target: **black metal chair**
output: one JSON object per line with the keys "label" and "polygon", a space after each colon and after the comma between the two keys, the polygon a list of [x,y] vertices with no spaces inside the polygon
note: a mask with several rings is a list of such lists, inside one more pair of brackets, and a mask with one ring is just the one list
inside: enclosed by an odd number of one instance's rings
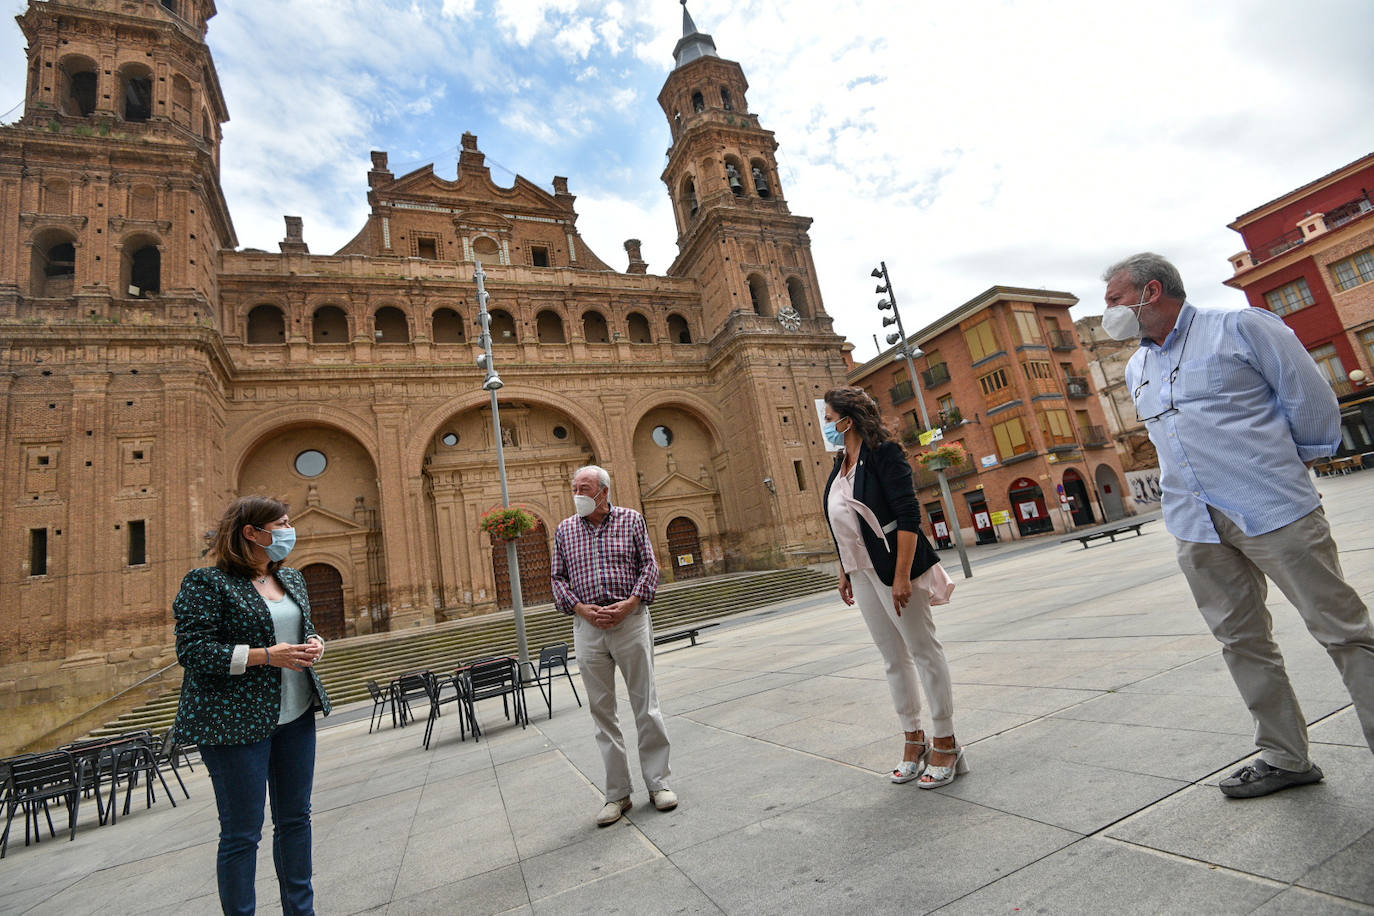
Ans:
{"label": "black metal chair", "polygon": [[502,657],[476,661],[460,670],[457,676],[460,682],[475,739],[480,739],[481,730],[476,719],[475,702],[501,697],[506,718],[510,720],[513,706],[516,721],[524,728],[527,722],[522,691],[523,682],[518,663],[514,659]]}
{"label": "black metal chair", "polygon": [[366,683],[374,704],[370,717],[369,726],[369,734],[373,733],[374,727],[380,727],[382,716],[390,704],[393,727],[397,724],[397,712],[391,687],[383,688],[374,680],[370,680]]}
{"label": "black metal chair", "polygon": [[[442,679],[427,671],[425,680],[430,706],[423,742],[424,749],[429,750],[434,723],[441,715],[441,706],[456,702],[460,704],[459,718],[460,724],[460,740],[466,740],[466,726],[470,720],[464,694],[464,685],[458,675]],[[441,696],[445,686],[453,688],[453,694],[447,697]]]}
{"label": "black metal chair", "polygon": [[189,800],[189,794],[179,773],[178,758],[187,765],[191,772],[195,772],[186,747],[174,741],[174,729],[169,727],[160,740],[153,748],[156,759],[159,764],[167,764],[171,769],[185,796]]}
{"label": "black metal chair", "polygon": [[109,799],[105,808],[109,823],[114,824],[117,819],[115,807],[119,784],[122,779],[126,787],[123,814],[127,816],[130,812],[132,790],[142,777],[145,785],[145,807],[149,809],[157,797],[152,777],[156,776],[173,807],[177,804],[164,778],[152,745],[153,739],[150,732],[145,730],[120,736],[119,743],[113,748],[114,766],[111,774]]}
{"label": "black metal chair", "polygon": [[25,818],[25,846],[30,843],[30,821],[33,828],[33,843],[41,842],[40,809],[46,817],[51,837],[55,838],[55,831],[47,802],[61,800],[67,808],[71,841],[76,837],[81,788],[74,758],[68,751],[55,751],[15,758],[10,761],[6,803],[6,824],[0,839],[0,859],[5,856],[13,816],[17,808],[23,807]]}
{"label": "black metal chair", "polygon": [[549,718],[552,718],[552,684],[556,669],[561,668],[573,691],[579,708],[582,704],[574,680],[571,676],[567,663],[569,647],[565,642],[541,648],[534,681],[547,705]]}
{"label": "black metal chair", "polygon": [[408,724],[414,717],[413,711],[410,706],[410,700],[428,697],[425,679],[426,672],[413,672],[403,675],[394,682],[391,689],[394,700],[400,710],[400,722],[402,726]]}

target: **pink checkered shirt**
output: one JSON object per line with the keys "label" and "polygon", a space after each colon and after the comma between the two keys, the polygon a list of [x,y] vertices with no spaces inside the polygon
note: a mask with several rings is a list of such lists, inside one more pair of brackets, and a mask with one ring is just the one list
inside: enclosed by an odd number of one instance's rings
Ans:
{"label": "pink checkered shirt", "polygon": [[576,603],[606,606],[636,594],[646,606],[654,600],[660,577],[659,570],[643,516],[635,510],[612,505],[608,514],[599,526],[594,526],[582,517],[574,516],[561,522],[556,531],[551,575],[556,607],[564,613],[572,614]]}

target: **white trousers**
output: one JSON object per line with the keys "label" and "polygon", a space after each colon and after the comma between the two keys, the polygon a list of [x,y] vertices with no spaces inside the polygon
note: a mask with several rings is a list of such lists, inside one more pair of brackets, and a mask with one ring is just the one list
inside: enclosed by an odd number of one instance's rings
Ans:
{"label": "white trousers", "polygon": [[926,738],[954,735],[952,680],[942,645],[937,638],[931,608],[924,592],[915,589],[900,617],[895,612],[890,586],[884,585],[874,570],[864,569],[848,574],[853,594],[872,637],[884,660],[889,687],[900,723],[905,732],[923,730],[918,684],[924,691],[931,708],[931,722]]}
{"label": "white trousers", "polygon": [[1321,507],[1278,530],[1250,537],[1226,516],[1214,508],[1209,511],[1222,543],[1176,542],[1178,561],[1206,623],[1222,646],[1222,655],[1256,723],[1256,742],[1266,763],[1279,768],[1302,771],[1310,767],[1306,721],[1289,680],[1280,651],[1272,636],[1272,619],[1266,604],[1266,576],[1276,583],[1336,665],[1348,689],[1367,743],[1374,751],[1374,625],[1357,592],[1344,580],[1336,546]]}
{"label": "white trousers", "polygon": [[600,629],[579,616],[575,618],[574,633],[577,660],[588,698],[588,704],[605,770],[605,798],[609,803],[631,795],[631,780],[625,746],[618,720],[614,670],[620,669],[635,718],[640,766],[647,788],[651,792],[668,787],[670,744],[656,695],[651,617],[647,609],[642,608],[610,629]]}

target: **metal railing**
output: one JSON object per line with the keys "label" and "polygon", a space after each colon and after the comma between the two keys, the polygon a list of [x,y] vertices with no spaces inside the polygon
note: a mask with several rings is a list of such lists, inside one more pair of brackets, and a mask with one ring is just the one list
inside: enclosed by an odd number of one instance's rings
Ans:
{"label": "metal railing", "polygon": [[934,387],[949,382],[951,377],[947,364],[941,363],[933,366],[922,372],[922,380],[927,388]]}
{"label": "metal railing", "polygon": [[898,405],[915,397],[914,387],[910,381],[901,381],[894,385],[890,390],[890,395],[894,405]]}
{"label": "metal railing", "polygon": [[1063,330],[1049,330],[1049,337],[1052,349],[1059,351],[1070,351],[1076,348],[1077,344],[1074,336],[1071,332]]}
{"label": "metal railing", "polygon": [[1069,398],[1087,398],[1092,394],[1087,379],[1083,377],[1067,376],[1065,379],[1065,389],[1066,393]]}
{"label": "metal railing", "polygon": [[1100,448],[1105,446],[1109,443],[1109,439],[1103,426],[1097,425],[1089,425],[1082,428],[1081,432],[1084,446],[1090,448]]}
{"label": "metal railing", "polygon": [[957,406],[941,409],[938,413],[938,423],[941,429],[949,429],[961,425],[964,420],[962,413]]}

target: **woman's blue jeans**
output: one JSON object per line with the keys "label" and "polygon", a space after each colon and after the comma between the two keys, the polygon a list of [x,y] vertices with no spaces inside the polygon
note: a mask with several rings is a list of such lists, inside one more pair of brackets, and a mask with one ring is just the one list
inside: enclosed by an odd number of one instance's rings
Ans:
{"label": "woman's blue jeans", "polygon": [[277,727],[269,738],[247,745],[200,745],[200,751],[213,783],[220,823],[217,872],[220,899],[224,914],[249,916],[255,912],[255,871],[265,809],[265,796],[271,798],[273,829],[273,857],[279,884],[283,913],[287,916],[314,914],[310,810],[316,742],[314,711],[308,711],[294,721]]}

